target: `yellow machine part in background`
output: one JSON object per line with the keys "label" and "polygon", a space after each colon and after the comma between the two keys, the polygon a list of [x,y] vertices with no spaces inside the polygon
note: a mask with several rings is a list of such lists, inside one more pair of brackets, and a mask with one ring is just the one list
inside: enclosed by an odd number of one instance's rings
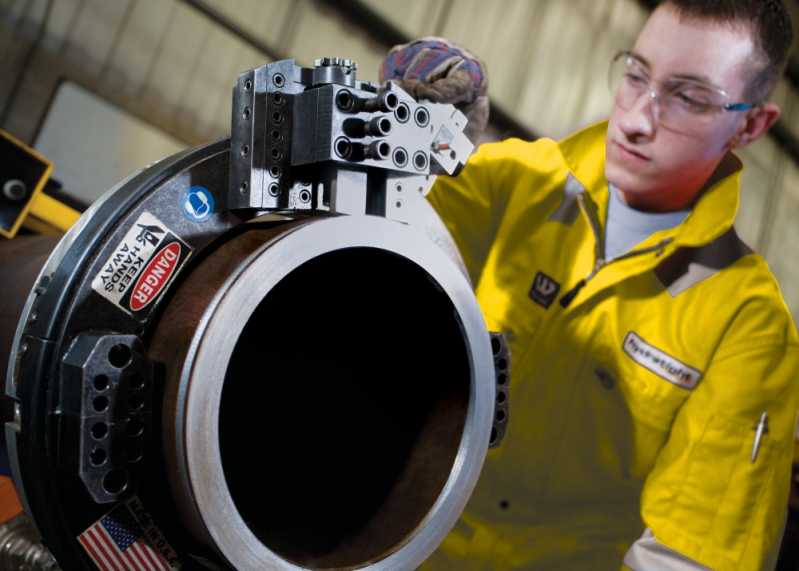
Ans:
{"label": "yellow machine part in background", "polygon": [[58,235],[63,233],[76,222],[81,213],[42,192],[53,170],[53,164],[34,149],[0,129],[0,155],[3,159],[0,163],[0,186],[11,180],[20,180],[25,182],[27,186],[33,189],[22,203],[13,205],[12,209],[8,208],[11,204],[3,204],[0,197],[0,208],[6,207],[6,215],[0,227],[0,236],[13,239],[22,225],[37,233],[48,235]]}

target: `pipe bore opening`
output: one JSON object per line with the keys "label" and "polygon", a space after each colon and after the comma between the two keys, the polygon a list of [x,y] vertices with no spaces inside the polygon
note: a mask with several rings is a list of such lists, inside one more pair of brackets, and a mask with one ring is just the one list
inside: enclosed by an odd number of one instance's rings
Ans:
{"label": "pipe bore opening", "polygon": [[430,511],[451,474],[465,426],[470,393],[470,361],[462,327],[450,298],[420,266],[396,254],[373,248],[352,248],[322,255],[297,268],[272,289],[245,326],[228,367],[221,398],[219,432],[223,469],[234,503],[252,532],[271,550],[295,564],[319,568],[354,566],[383,558],[401,547]]}

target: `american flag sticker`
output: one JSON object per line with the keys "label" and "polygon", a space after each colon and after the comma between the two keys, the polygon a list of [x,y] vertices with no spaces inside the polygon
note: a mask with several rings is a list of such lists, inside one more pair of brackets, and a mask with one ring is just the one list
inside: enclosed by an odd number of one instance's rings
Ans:
{"label": "american flag sticker", "polygon": [[118,505],[79,536],[78,541],[100,570],[105,571],[167,571],[181,569],[181,563],[176,553],[166,541],[162,533],[153,523],[151,516],[144,509],[139,499],[135,497]]}

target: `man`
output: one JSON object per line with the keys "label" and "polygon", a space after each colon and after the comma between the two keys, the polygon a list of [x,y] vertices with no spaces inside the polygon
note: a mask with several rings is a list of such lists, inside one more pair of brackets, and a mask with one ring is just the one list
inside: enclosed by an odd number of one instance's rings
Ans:
{"label": "man", "polygon": [[[610,119],[559,142],[543,139],[531,143],[515,140],[483,145],[458,178],[439,178],[430,196],[461,250],[490,330],[506,331],[512,353],[512,421],[501,447],[490,452],[481,479],[463,517],[426,569],[518,569],[753,570],[773,567],[785,517],[799,393],[799,339],[778,287],[763,259],[740,242],[732,227],[738,203],[740,164],[731,152],[762,137],[777,119],[781,110],[767,99],[781,73],[791,38],[790,21],[780,0],[668,0],[654,11],[632,49],[614,58],[615,100]],[[401,69],[393,77],[409,78]]]}

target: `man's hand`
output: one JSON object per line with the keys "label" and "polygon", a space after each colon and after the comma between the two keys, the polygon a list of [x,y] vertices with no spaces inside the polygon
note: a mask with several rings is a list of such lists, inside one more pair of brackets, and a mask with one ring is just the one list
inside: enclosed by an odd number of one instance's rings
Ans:
{"label": "man's hand", "polygon": [[487,125],[489,113],[489,103],[487,95],[488,80],[484,64],[472,54],[442,38],[428,37],[407,44],[395,46],[387,55],[381,65],[379,76],[382,82],[390,80],[397,82],[400,87],[417,99],[426,99],[434,102],[454,104],[465,114],[469,122],[464,132],[474,143]]}

